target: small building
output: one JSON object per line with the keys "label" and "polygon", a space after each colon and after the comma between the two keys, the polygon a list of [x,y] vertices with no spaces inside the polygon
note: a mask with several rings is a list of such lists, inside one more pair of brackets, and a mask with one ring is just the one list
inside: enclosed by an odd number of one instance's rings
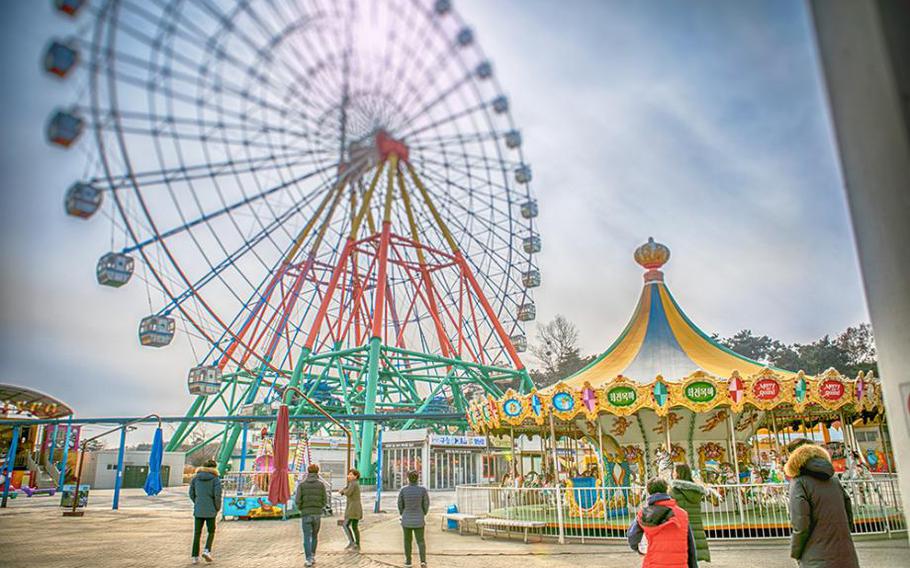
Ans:
{"label": "small building", "polygon": [[461,434],[434,434],[425,429],[417,429],[402,431],[383,431],[382,456],[382,490],[396,490],[407,483],[407,473],[413,469],[421,474],[421,484],[432,490],[452,490],[457,485],[480,483],[484,481],[484,467],[483,456],[488,453],[487,437]]}
{"label": "small building", "polygon": [[[82,476],[82,483],[90,485],[92,489],[113,489],[115,484],[117,468],[118,449],[105,449],[99,451],[86,453]],[[122,488],[134,488],[143,487],[148,473],[148,466],[150,450],[124,450]],[[185,463],[185,452],[164,452],[162,461],[161,482],[164,487],[182,484],[182,475]]]}

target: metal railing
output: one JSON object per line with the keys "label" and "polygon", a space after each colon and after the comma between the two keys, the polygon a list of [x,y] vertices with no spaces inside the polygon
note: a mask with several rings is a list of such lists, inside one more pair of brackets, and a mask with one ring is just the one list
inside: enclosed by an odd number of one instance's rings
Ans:
{"label": "metal railing", "polygon": [[[538,529],[542,535],[557,538],[562,537],[576,541],[622,539],[646,497],[644,487],[608,487],[604,488],[560,487],[502,487],[483,485],[461,485],[456,487],[456,503],[459,512],[485,517],[519,521],[544,522],[544,526]],[[703,521],[708,539],[763,538],[789,537],[788,484],[741,484],[737,485],[704,485],[707,494],[702,506]],[[906,529],[896,477],[889,475],[867,480],[841,481],[851,499],[854,516],[852,532],[856,534],[883,534]],[[562,515],[557,514],[561,504]]]}
{"label": "metal railing", "polygon": [[[268,502],[268,484],[275,475],[264,472],[250,472],[228,472],[222,479],[222,486],[223,498],[236,498],[241,497]],[[344,501],[333,489],[332,477],[329,471],[320,476],[326,486],[327,504],[323,514],[327,515],[334,515],[344,510]],[[298,485],[307,474],[298,472],[288,473],[291,497],[287,503],[289,514],[296,515],[296,510],[293,504],[294,495]]]}

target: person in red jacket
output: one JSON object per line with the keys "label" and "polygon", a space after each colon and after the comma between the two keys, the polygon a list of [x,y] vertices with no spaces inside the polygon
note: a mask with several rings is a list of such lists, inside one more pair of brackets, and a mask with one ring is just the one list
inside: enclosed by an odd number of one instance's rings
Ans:
{"label": "person in red jacket", "polygon": [[639,545],[643,536],[647,538],[647,550],[644,555],[643,568],[697,568],[696,547],[693,534],[688,521],[688,514],[668,495],[668,482],[656,477],[648,482],[647,489],[649,495],[646,506],[640,510],[628,529],[627,538],[631,548],[640,554]]}

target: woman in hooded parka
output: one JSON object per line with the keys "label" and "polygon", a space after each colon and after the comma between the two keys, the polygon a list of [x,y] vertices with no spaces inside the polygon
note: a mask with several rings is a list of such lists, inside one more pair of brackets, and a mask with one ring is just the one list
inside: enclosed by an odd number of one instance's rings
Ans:
{"label": "woman in hooded parka", "polygon": [[851,535],[852,507],[849,498],[834,473],[832,462],[828,452],[822,447],[809,443],[796,448],[790,455],[783,471],[790,478],[789,497],[789,508],[791,524],[791,557],[798,561],[800,568],[860,568]]}
{"label": "woman in hooded parka", "polygon": [[696,545],[697,560],[710,562],[710,553],[704,528],[701,507],[706,495],[706,490],[700,485],[693,481],[690,467],[685,464],[677,464],[675,470],[676,479],[672,481],[670,494],[672,498],[676,500],[677,504],[688,513],[689,525],[692,531]]}

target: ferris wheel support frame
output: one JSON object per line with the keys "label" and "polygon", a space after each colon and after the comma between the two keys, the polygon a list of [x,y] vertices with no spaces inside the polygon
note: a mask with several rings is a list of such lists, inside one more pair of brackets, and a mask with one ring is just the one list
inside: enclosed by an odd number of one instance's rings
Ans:
{"label": "ferris wheel support frame", "polygon": [[[379,410],[393,411],[397,408],[427,410],[435,397],[449,388],[454,408],[461,413],[468,409],[461,388],[467,384],[479,385],[486,394],[497,396],[501,391],[495,381],[516,380],[523,391],[531,387],[530,378],[501,323],[413,166],[406,160],[401,160],[395,144],[384,145],[388,152],[378,164],[351,224],[350,232],[335,265],[287,384],[299,389],[305,376],[309,383],[308,396],[324,383],[340,394],[344,411],[374,414]],[[418,266],[407,272],[415,292],[402,326],[389,299],[388,269],[397,248],[415,248]],[[426,308],[436,332],[442,356],[405,348],[403,337],[410,312],[419,301]],[[490,324],[515,368],[508,368],[485,361],[483,344],[473,346],[458,322],[473,320],[476,331],[478,310]],[[444,251],[421,243],[414,221],[413,204],[404,181],[404,168],[450,250]],[[444,269],[457,271],[467,301],[459,302],[459,314],[452,314],[447,307],[441,310],[437,301],[442,299],[433,283],[431,272]],[[342,178],[301,232],[275,278],[277,282],[286,273],[303,240],[316,225],[318,214],[332,215],[346,183]],[[268,362],[292,309],[296,289],[313,270],[314,251],[301,265],[281,314],[271,315],[280,321],[265,353]],[[369,422],[360,424],[356,440],[357,466],[363,476],[371,476],[376,424]],[[339,312],[334,322],[328,323],[329,310],[338,289],[344,295],[343,277],[353,281],[350,313]],[[408,237],[392,231],[391,212],[396,186],[408,218]],[[225,429],[218,461],[222,469],[229,463],[241,432],[234,424]],[[384,173],[386,178],[381,227],[377,232],[371,217],[371,204]],[[234,350],[248,331],[257,329],[262,316],[256,309],[229,348],[233,359]],[[241,398],[249,402],[255,401],[267,370],[264,366]],[[367,285],[374,274],[372,312],[365,308]],[[373,256],[364,274],[359,273],[356,256]],[[423,396],[412,386],[416,381],[431,385],[429,394]],[[458,329],[457,343],[445,333],[446,321]],[[340,349],[351,333],[359,347]],[[357,238],[365,222],[369,225],[369,236]],[[403,373],[401,367],[419,369],[422,374]],[[172,442],[179,445],[186,433],[181,430]],[[306,401],[295,406],[294,413],[305,411]],[[401,425],[411,427],[418,421],[412,418]],[[390,326],[396,331],[394,339],[387,336]],[[389,396],[394,392],[400,401],[394,403]],[[314,250],[318,247],[322,234],[317,234]],[[269,294],[279,287],[270,282]],[[195,404],[187,415],[200,411]],[[321,373],[303,371],[321,367]],[[432,253],[435,263],[426,258]],[[473,361],[461,358],[466,353]]]}

